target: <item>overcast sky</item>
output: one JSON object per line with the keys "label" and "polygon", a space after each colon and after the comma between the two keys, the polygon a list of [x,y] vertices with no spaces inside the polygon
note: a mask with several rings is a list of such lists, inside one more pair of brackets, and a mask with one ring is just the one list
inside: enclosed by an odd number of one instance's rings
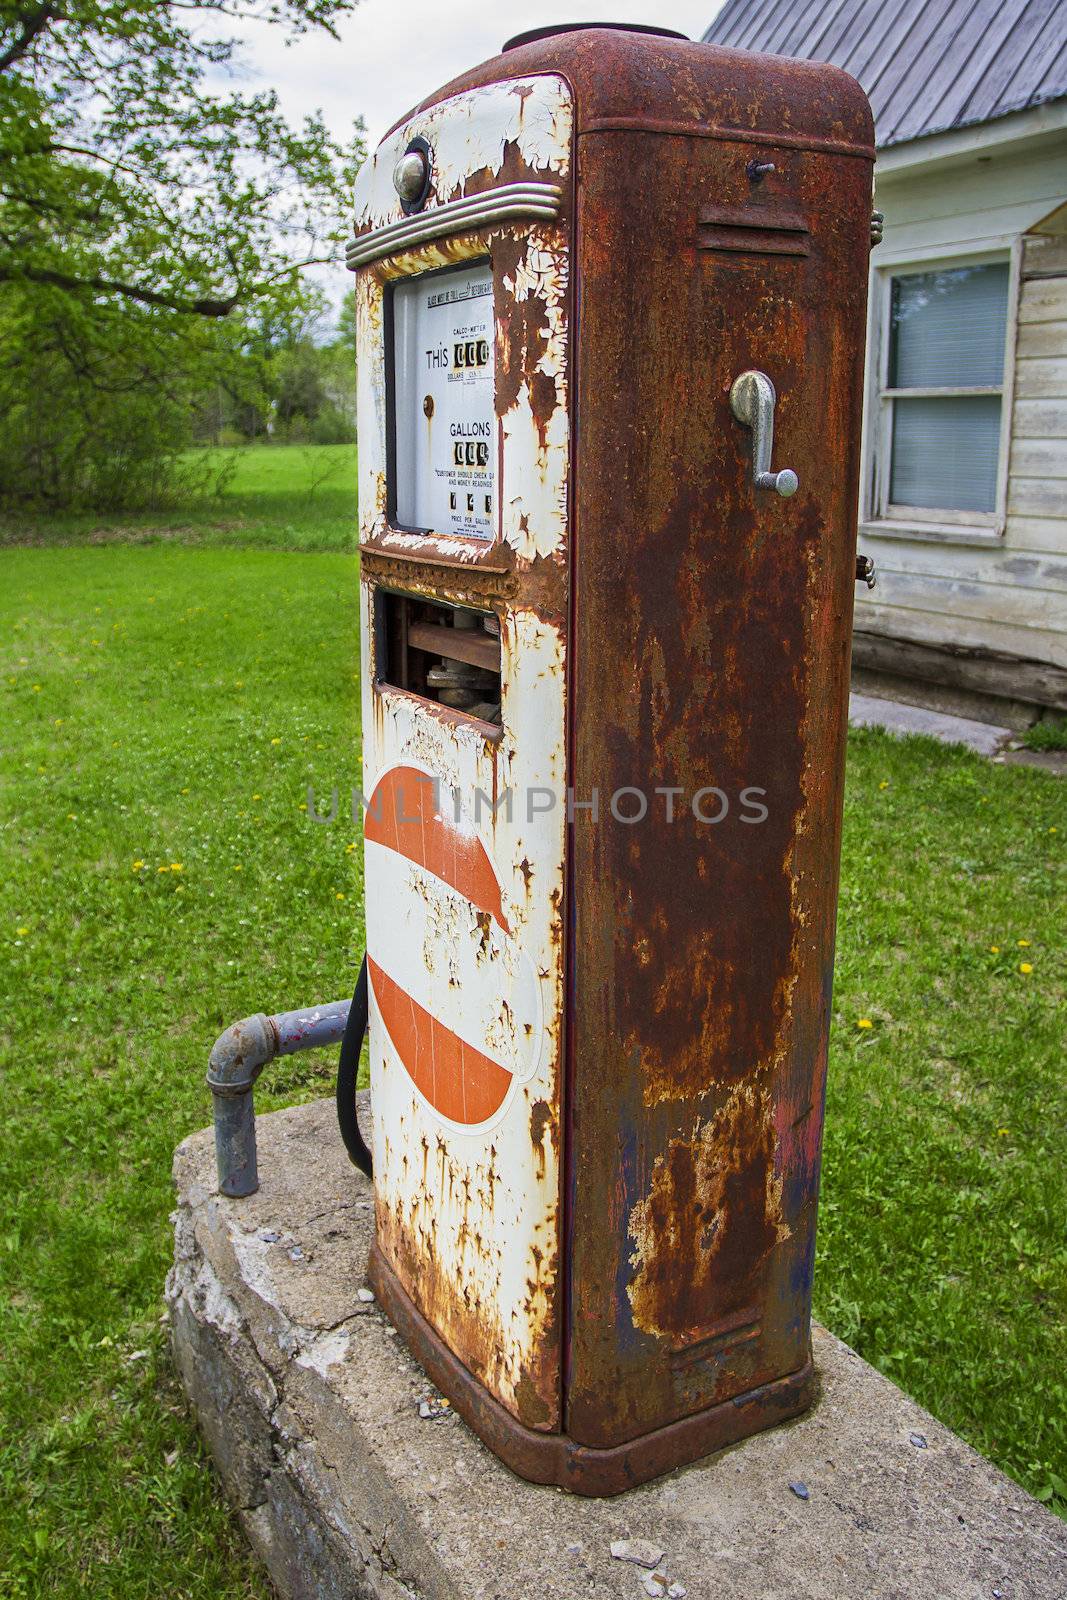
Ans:
{"label": "overcast sky", "polygon": [[[614,0],[606,4],[583,4],[581,0],[552,0],[498,7],[473,0],[364,0],[342,26],[340,43],[326,36],[306,37],[287,49],[278,29],[264,25],[243,27],[244,65],[241,74],[247,88],[269,85],[276,89],[291,120],[321,108],[332,131],[341,138],[350,134],[352,120],[362,114],[367,128],[368,147],[372,149],[390,125],[411,106],[462,71],[494,55],[508,37],[531,28],[565,22],[603,21],[651,23],[699,38],[723,0]],[[350,282],[343,268],[320,277],[332,298],[338,298]]]}

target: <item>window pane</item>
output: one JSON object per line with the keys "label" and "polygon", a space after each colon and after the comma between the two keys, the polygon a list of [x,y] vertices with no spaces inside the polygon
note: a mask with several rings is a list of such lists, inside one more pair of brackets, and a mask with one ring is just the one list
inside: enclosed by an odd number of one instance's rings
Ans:
{"label": "window pane", "polygon": [[892,283],[889,384],[893,388],[947,386],[997,385],[1002,382],[1008,295],[1009,266],[1006,262],[895,277]]}
{"label": "window pane", "polygon": [[1001,401],[999,396],[899,399],[893,400],[892,458],[890,501],[897,505],[990,512],[995,509],[996,487],[1000,432]]}

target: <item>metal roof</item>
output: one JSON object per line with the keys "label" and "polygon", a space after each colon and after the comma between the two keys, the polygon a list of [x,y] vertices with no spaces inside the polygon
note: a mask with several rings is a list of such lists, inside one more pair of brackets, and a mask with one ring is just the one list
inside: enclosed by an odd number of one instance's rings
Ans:
{"label": "metal roof", "polygon": [[855,75],[870,98],[880,147],[990,120],[1067,95],[1067,0],[728,0],[703,37],[713,44],[835,64]]}

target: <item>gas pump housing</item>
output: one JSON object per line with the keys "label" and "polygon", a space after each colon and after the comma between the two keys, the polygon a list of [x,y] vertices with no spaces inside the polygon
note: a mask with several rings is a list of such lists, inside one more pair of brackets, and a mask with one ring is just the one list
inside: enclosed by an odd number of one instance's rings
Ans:
{"label": "gas pump housing", "polygon": [[359,176],[349,263],[356,272],[366,908],[377,1235],[370,1275],[381,1304],[434,1381],[490,1447],[523,1476],[588,1493],[614,1493],[799,1412],[811,1402],[810,1310],[837,889],[853,596],[861,390],[874,153],[871,114],[859,85],[835,68],[728,51],[653,32],[583,27],[529,38],[436,92],[388,134]]}

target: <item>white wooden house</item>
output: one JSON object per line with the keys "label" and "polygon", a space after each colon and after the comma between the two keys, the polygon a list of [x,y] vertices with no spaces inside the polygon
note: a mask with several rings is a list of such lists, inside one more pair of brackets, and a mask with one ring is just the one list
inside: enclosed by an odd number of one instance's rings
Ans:
{"label": "white wooden house", "polygon": [[876,204],[885,217],[884,241],[873,251],[859,545],[877,563],[878,587],[858,593],[854,661],[861,686],[1019,727],[1067,706],[1067,0],[728,0],[704,37],[730,47],[832,62],[853,73],[868,92],[877,125]]}

